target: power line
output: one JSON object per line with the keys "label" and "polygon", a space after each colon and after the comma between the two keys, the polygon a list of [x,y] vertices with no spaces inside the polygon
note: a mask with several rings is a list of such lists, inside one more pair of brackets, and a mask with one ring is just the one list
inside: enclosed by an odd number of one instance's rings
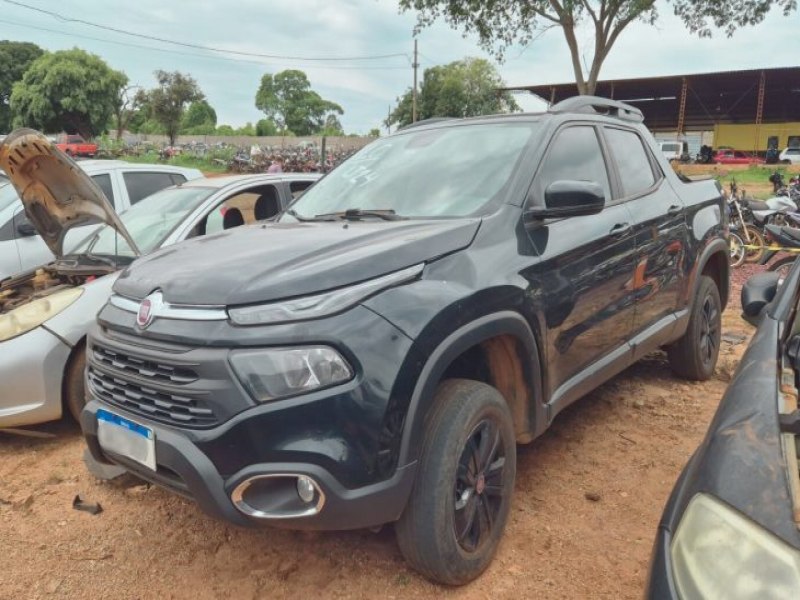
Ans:
{"label": "power line", "polygon": [[68,17],[56,12],[29,5],[15,0],[4,0],[6,3],[50,16],[60,21],[76,23],[114,32],[119,34],[191,48],[221,53],[269,59],[330,62],[372,60],[376,60],[401,57],[409,59],[408,55],[404,53],[342,57],[310,57],[264,54],[231,50],[172,40],[125,30],[80,19]]}
{"label": "power line", "polygon": [[[259,61],[205,54],[184,52],[158,47],[105,39],[81,34],[71,33],[23,23],[0,19],[0,23],[18,27],[23,27],[64,36],[129,47],[148,50],[176,55],[257,65],[268,66],[275,64],[267,61]],[[293,65],[307,69],[330,70],[407,70],[406,66],[376,66],[342,65],[325,66],[314,64],[312,65]]]}

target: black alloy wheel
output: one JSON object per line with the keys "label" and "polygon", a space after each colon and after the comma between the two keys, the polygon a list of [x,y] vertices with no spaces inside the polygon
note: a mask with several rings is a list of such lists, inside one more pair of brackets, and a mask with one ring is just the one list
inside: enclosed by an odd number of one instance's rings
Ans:
{"label": "black alloy wheel", "polygon": [[721,338],[719,329],[720,325],[720,317],[716,302],[708,294],[703,300],[702,315],[700,325],[700,349],[703,362],[707,365],[714,363],[717,356],[719,340]]}
{"label": "black alloy wheel", "polygon": [[503,493],[503,474],[505,466],[505,456],[500,437],[500,426],[493,419],[487,418],[479,423],[470,434],[459,460],[454,490],[454,509],[453,528],[459,545],[465,552],[476,552],[491,538],[493,527],[498,520]]}

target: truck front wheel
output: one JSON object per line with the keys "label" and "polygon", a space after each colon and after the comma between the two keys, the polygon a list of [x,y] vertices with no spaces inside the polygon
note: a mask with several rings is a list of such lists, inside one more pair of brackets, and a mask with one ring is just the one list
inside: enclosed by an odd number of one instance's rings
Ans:
{"label": "truck front wheel", "polygon": [[450,585],[461,585],[473,580],[488,567],[497,549],[508,518],[516,472],[516,446],[512,419],[508,406],[499,392],[489,385],[472,380],[452,379],[442,382],[437,391],[431,415],[427,423],[415,484],[408,504],[395,528],[400,549],[411,566],[433,581]]}

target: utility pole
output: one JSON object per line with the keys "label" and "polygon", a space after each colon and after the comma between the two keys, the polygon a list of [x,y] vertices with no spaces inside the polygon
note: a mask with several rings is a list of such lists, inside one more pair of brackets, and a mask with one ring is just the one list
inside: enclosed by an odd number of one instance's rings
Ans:
{"label": "utility pole", "polygon": [[414,39],[414,55],[412,67],[413,67],[413,79],[412,102],[412,122],[416,122],[418,114],[417,106],[418,100],[418,93],[417,89],[418,79],[418,69],[419,65],[418,58],[418,40]]}
{"label": "utility pole", "polygon": [[387,116],[385,123],[387,131],[387,135],[391,134],[391,122],[392,108],[393,107],[389,106]]}

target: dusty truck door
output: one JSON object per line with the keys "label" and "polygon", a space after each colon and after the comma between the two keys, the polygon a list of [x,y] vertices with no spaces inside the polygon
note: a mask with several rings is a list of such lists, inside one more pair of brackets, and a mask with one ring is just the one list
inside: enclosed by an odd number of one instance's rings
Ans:
{"label": "dusty truck door", "polygon": [[636,253],[632,216],[624,203],[614,203],[605,155],[595,126],[590,124],[568,125],[557,132],[536,175],[528,203],[543,203],[544,192],[553,182],[570,180],[589,181],[601,186],[607,200],[605,208],[599,214],[547,220],[527,230],[541,259],[523,274],[530,283],[529,294],[538,305],[534,310],[544,314],[547,370],[547,394],[550,399],[551,416],[630,363],[631,349],[627,341],[633,329],[635,299],[629,284],[635,269]]}

